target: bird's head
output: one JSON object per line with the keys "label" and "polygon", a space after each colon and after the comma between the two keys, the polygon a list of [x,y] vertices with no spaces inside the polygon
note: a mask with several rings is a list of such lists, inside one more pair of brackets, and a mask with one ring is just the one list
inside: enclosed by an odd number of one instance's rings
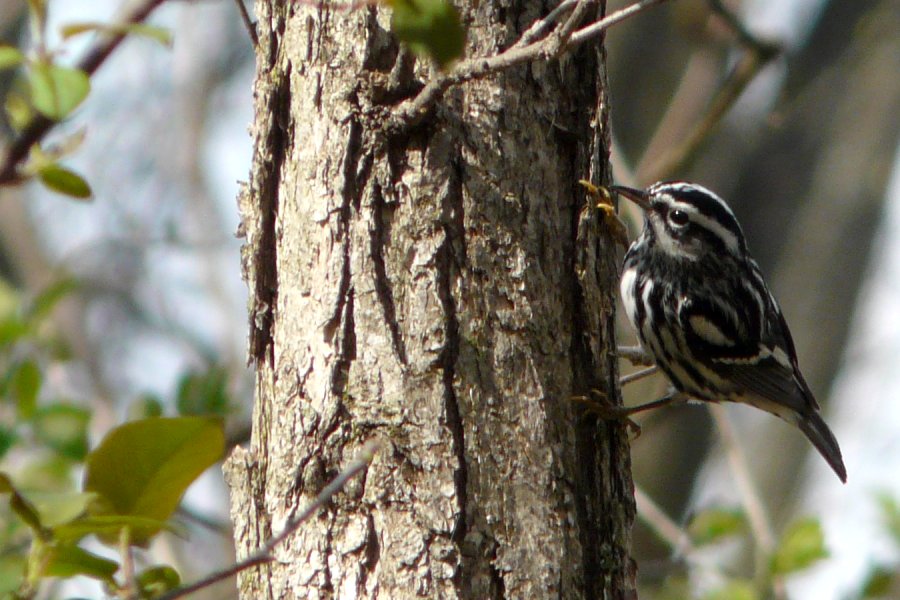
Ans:
{"label": "bird's head", "polygon": [[622,186],[610,186],[611,190],[634,202],[643,210],[646,218],[644,229],[641,236],[643,243],[651,244],[673,257],[694,260],[707,253],[725,253],[739,257],[746,253],[746,244],[744,236],[734,214],[725,202],[713,192],[699,185],[681,181],[655,183],[644,191]]}

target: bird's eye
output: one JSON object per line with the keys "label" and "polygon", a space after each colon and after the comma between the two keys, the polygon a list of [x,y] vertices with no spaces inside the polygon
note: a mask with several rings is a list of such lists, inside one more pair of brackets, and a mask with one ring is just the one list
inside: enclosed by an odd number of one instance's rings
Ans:
{"label": "bird's eye", "polygon": [[687,212],[680,210],[676,210],[669,211],[668,215],[668,219],[671,224],[676,227],[682,227],[688,224],[689,220],[689,216]]}

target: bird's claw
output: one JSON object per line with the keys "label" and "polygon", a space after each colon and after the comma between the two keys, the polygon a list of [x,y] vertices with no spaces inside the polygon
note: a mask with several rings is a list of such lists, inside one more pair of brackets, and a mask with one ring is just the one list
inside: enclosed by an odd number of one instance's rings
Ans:
{"label": "bird's claw", "polygon": [[604,187],[598,187],[586,180],[579,180],[579,182],[585,189],[588,195],[592,200],[592,207],[600,212],[604,223],[614,241],[615,241],[625,248],[629,246],[627,231],[627,227],[616,214],[616,210],[613,204],[611,195],[608,189]]}
{"label": "bird's claw", "polygon": [[591,389],[588,396],[582,395],[576,395],[571,397],[572,401],[577,402],[585,406],[585,413],[592,414],[605,421],[616,421],[625,426],[632,436],[631,439],[637,439],[641,433],[641,429],[640,425],[630,418],[628,409],[627,408],[610,404],[608,395],[603,391],[596,389]]}

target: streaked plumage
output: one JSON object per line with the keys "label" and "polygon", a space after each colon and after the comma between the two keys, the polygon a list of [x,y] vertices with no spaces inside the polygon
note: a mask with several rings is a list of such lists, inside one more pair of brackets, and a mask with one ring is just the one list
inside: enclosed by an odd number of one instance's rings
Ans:
{"label": "streaked plumage", "polygon": [[640,205],[646,215],[643,231],[627,251],[620,287],[627,316],[635,328],[642,345],[678,390],[700,400],[741,402],[756,406],[798,426],[844,482],[846,473],[838,443],[818,412],[819,406],[800,372],[792,338],[779,306],[769,290],[756,263],[749,254],[743,233],[731,209],[714,193],[698,185],[685,182],[661,182],[644,191],[616,186],[610,188]]}

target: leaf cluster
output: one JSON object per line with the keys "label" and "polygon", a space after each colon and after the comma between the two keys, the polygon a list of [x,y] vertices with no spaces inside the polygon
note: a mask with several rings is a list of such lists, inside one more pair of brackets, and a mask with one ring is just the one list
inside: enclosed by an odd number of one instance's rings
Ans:
{"label": "leaf cluster", "polygon": [[[65,46],[51,51],[46,44],[47,0],[29,0],[30,29],[33,35],[32,47],[27,51],[8,45],[0,45],[0,71],[14,71],[14,81],[3,103],[8,122],[16,134],[21,134],[39,122],[53,124],[67,120],[82,104],[91,92],[90,75],[79,67],[66,64],[61,58],[66,55]],[[54,191],[82,201],[92,197],[91,187],[81,175],[60,162],[77,148],[84,137],[80,131],[52,147],[37,142],[30,146],[26,164],[15,170],[16,176],[4,171],[4,184],[33,178]],[[86,33],[96,33],[144,36],[168,45],[172,42],[166,30],[140,23],[119,24],[86,22],[65,24],[60,31],[63,40]],[[16,165],[6,165],[10,169]]]}
{"label": "leaf cluster", "polygon": [[[161,399],[142,398],[133,414],[139,417],[109,431],[91,451],[88,432],[93,415],[88,407],[59,396],[47,382],[47,369],[68,358],[65,348],[54,335],[48,319],[56,305],[79,287],[75,281],[64,278],[30,300],[0,282],[0,524],[0,597],[33,598],[50,578],[89,577],[102,581],[111,594],[153,596],[179,585],[178,573],[169,565],[153,565],[136,573],[125,573],[131,549],[144,547],[163,531],[183,533],[172,518],[187,487],[204,471],[222,457],[225,443],[221,418],[231,409],[225,372],[221,367],[184,375],[172,403],[180,412],[180,417],[164,418]],[[91,540],[119,549],[119,561],[98,555],[87,542]],[[80,483],[75,483],[78,472],[83,472]]]}
{"label": "leaf cluster", "polygon": [[[829,556],[820,522],[815,518],[804,517],[788,525],[771,551],[765,552],[759,548],[753,536],[747,515],[742,508],[726,506],[714,506],[695,513],[684,530],[688,538],[685,561],[688,568],[686,573],[679,573],[666,578],[659,586],[650,586],[645,595],[654,599],[685,598],[700,598],[704,600],[759,600],[776,596],[775,588],[783,584],[784,578],[801,573]],[[750,550],[749,554],[755,557],[746,568],[737,568],[733,571],[719,571],[714,574],[717,584],[709,586],[698,595],[690,583],[692,571],[700,568],[696,556],[706,552],[721,553],[740,549]]]}

